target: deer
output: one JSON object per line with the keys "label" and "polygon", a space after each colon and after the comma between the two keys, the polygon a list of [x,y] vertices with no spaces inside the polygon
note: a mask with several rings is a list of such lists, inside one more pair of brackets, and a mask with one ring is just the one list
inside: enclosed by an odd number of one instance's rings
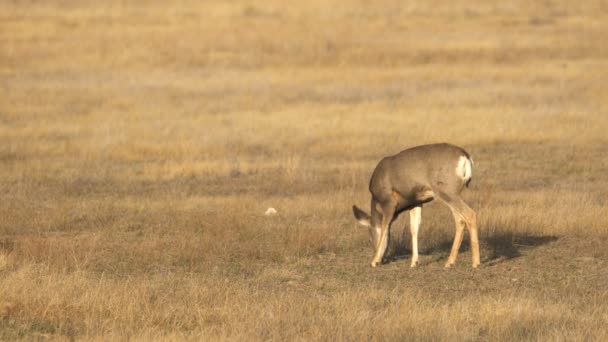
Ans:
{"label": "deer", "polygon": [[372,268],[382,263],[387,247],[391,224],[403,211],[409,211],[412,252],[410,267],[415,267],[418,263],[418,233],[421,222],[422,206],[436,198],[447,205],[451,211],[455,222],[455,234],[450,254],[444,268],[449,268],[454,265],[461,245],[465,226],[469,232],[473,268],[480,266],[480,260],[476,212],[464,202],[460,195],[464,188],[469,186],[472,178],[473,160],[463,148],[447,143],[440,143],[412,147],[382,159],[373,171],[369,184],[369,190],[371,194],[370,215],[353,204],[354,216],[360,225],[368,228],[375,253],[371,263]]}

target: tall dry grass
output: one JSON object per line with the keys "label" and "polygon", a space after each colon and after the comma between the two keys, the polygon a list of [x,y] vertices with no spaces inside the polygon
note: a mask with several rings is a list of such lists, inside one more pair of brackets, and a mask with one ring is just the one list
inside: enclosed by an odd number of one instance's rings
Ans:
{"label": "tall dry grass", "polygon": [[[449,3],[381,1],[372,3],[311,1],[287,6],[279,1],[252,2],[103,2],[56,1],[41,3],[7,2],[0,4],[0,252],[0,339],[52,338],[162,340],[241,339],[274,340],[605,340],[608,317],[605,294],[608,226],[605,214],[608,112],[603,80],[607,76],[606,9],[601,1],[547,3],[455,1]],[[368,204],[367,181],[378,159],[409,146],[446,140],[465,147],[475,158],[473,185],[464,196],[479,215],[483,268],[471,272],[466,242],[456,268],[446,273],[441,268],[454,232],[449,211],[440,204],[425,205],[420,240],[422,266],[410,271],[400,259],[373,271],[367,267],[371,253],[365,231],[356,229],[349,206]],[[400,258],[408,253],[405,218],[394,223],[392,252]],[[280,212],[272,218],[262,215],[269,206]]]}

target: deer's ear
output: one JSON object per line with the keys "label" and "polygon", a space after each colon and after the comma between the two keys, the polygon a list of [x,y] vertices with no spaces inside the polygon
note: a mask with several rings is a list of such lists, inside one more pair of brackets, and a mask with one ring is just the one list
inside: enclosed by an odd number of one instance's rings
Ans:
{"label": "deer's ear", "polygon": [[371,226],[370,220],[370,216],[365,212],[357,207],[358,206],[353,205],[353,207],[352,207],[354,215],[357,220],[362,226],[369,227]]}

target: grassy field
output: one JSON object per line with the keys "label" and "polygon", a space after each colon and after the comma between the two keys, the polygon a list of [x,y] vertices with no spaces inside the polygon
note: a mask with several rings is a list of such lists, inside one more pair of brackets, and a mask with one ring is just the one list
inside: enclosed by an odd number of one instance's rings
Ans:
{"label": "grassy field", "polygon": [[[608,111],[608,5],[601,1],[547,1],[537,5],[524,1],[301,1],[108,1],[3,1],[0,5],[0,339],[157,340],[527,340],[608,341]],[[375,165],[383,157],[414,145],[444,141],[463,146],[475,159],[472,185],[463,196],[478,213],[482,257],[480,269],[472,269],[466,240],[454,269],[444,270],[454,229],[448,208],[437,202],[425,206],[420,234],[421,265],[410,270],[406,214],[393,225],[390,253],[395,260],[372,270],[367,230],[357,227],[351,211],[353,203],[369,210],[368,180]],[[263,216],[269,206],[278,209],[277,216]]]}

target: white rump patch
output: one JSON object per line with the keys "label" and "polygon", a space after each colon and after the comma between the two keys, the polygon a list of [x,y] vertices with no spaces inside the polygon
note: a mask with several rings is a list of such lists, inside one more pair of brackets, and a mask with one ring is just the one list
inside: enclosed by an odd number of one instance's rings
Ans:
{"label": "white rump patch", "polygon": [[457,175],[461,177],[465,182],[471,179],[472,175],[472,161],[468,158],[465,156],[460,156],[456,170]]}

